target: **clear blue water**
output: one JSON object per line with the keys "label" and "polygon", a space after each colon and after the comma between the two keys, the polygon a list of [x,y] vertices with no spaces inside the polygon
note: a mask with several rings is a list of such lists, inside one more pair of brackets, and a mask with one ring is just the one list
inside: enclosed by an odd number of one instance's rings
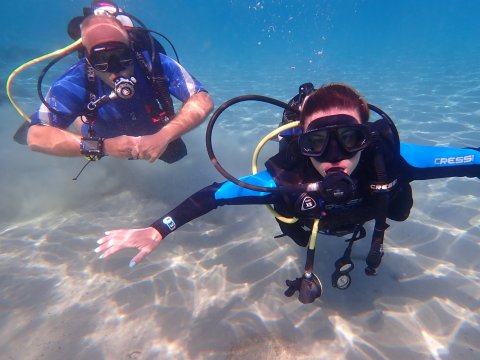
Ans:
{"label": "clear blue water", "polygon": [[[0,93],[0,168],[0,359],[441,359],[478,359],[480,355],[479,305],[480,295],[480,220],[478,198],[480,183],[467,178],[414,183],[415,205],[408,222],[391,224],[386,240],[386,255],[377,278],[368,278],[362,273],[368,240],[354,247],[353,285],[345,292],[329,286],[334,261],[344,253],[344,242],[337,238],[320,239],[315,267],[324,284],[324,296],[308,307],[283,296],[284,280],[300,275],[305,252],[284,238],[272,239],[280,230],[263,206],[221,208],[187,225],[167,238],[145,262],[130,270],[127,265],[134,253],[128,250],[105,261],[93,254],[96,240],[108,229],[145,226],[204,185],[223,180],[207,159],[204,142],[205,124],[186,136],[191,155],[175,165],[106,159],[88,167],[78,181],[71,180],[84,163],[82,159],[64,159],[33,153],[11,139],[21,120],[6,99],[3,84]],[[385,109],[394,119],[404,141],[439,146],[479,146],[480,92],[478,2],[464,0],[446,1],[347,1],[280,1],[214,0],[208,1],[118,1],[120,5],[174,41],[182,63],[207,86],[217,106],[233,96],[252,93],[288,100],[302,82],[311,81],[317,85],[335,80],[352,84],[372,103]],[[89,1],[20,1],[4,3],[0,40],[2,85],[13,68],[30,59],[70,44],[65,26]],[[270,106],[246,103],[227,111],[215,131],[214,145],[222,162],[237,176],[248,174],[251,155],[261,137],[278,124],[281,111]],[[28,114],[38,106],[35,87],[40,66],[32,67],[17,77],[12,94]],[[72,59],[59,64],[47,75],[47,84],[67,68]],[[264,159],[276,149],[273,143],[261,154]]]}

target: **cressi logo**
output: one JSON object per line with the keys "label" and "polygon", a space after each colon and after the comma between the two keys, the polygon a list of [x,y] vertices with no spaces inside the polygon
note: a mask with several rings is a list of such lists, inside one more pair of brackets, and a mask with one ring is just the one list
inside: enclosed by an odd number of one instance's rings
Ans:
{"label": "cressi logo", "polygon": [[452,165],[470,163],[474,161],[474,155],[465,155],[467,156],[453,157],[447,157],[435,158],[434,160],[434,164],[437,165]]}

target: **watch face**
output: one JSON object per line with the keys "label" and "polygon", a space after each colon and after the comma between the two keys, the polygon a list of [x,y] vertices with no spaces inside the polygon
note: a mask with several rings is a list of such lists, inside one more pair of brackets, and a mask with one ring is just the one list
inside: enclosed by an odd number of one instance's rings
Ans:
{"label": "watch face", "polygon": [[97,140],[88,139],[84,139],[83,144],[84,142],[84,150],[89,151],[93,150],[95,151],[99,150],[99,141]]}

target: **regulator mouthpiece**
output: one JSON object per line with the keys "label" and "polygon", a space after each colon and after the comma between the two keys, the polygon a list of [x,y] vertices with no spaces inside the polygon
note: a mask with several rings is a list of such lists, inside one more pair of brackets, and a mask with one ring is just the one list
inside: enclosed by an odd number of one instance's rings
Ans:
{"label": "regulator mouthpiece", "polygon": [[114,80],[114,91],[116,95],[120,98],[125,99],[129,99],[133,97],[135,93],[135,88],[136,80],[133,76],[128,79],[123,77],[118,77],[118,78]]}

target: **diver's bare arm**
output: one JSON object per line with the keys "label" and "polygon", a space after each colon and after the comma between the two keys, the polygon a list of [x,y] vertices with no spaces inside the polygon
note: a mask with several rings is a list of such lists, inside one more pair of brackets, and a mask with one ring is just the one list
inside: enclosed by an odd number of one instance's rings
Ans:
{"label": "diver's bare arm", "polygon": [[46,125],[32,125],[29,129],[27,138],[27,142],[30,150],[53,155],[69,157],[81,156],[80,147],[81,138],[80,136],[69,131]]}
{"label": "diver's bare arm", "polygon": [[169,123],[160,129],[157,133],[150,135],[142,136],[137,148],[131,156],[153,162],[161,156],[166,149],[169,143],[178,138],[201,123],[206,118],[213,108],[213,103],[207,92],[200,92],[191,96],[178,113]]}
{"label": "diver's bare arm", "polygon": [[[80,150],[81,136],[73,133],[69,131],[46,125],[32,125],[29,130],[27,139],[28,145],[30,150],[44,153],[52,155],[68,157],[82,156]],[[137,148],[140,137],[123,135],[104,140],[104,149],[105,155],[121,158],[130,158]]]}
{"label": "diver's bare arm", "polygon": [[213,109],[213,103],[211,98],[207,92],[200,92],[191,96],[172,120],[157,133],[159,135],[171,142],[202,123]]}

